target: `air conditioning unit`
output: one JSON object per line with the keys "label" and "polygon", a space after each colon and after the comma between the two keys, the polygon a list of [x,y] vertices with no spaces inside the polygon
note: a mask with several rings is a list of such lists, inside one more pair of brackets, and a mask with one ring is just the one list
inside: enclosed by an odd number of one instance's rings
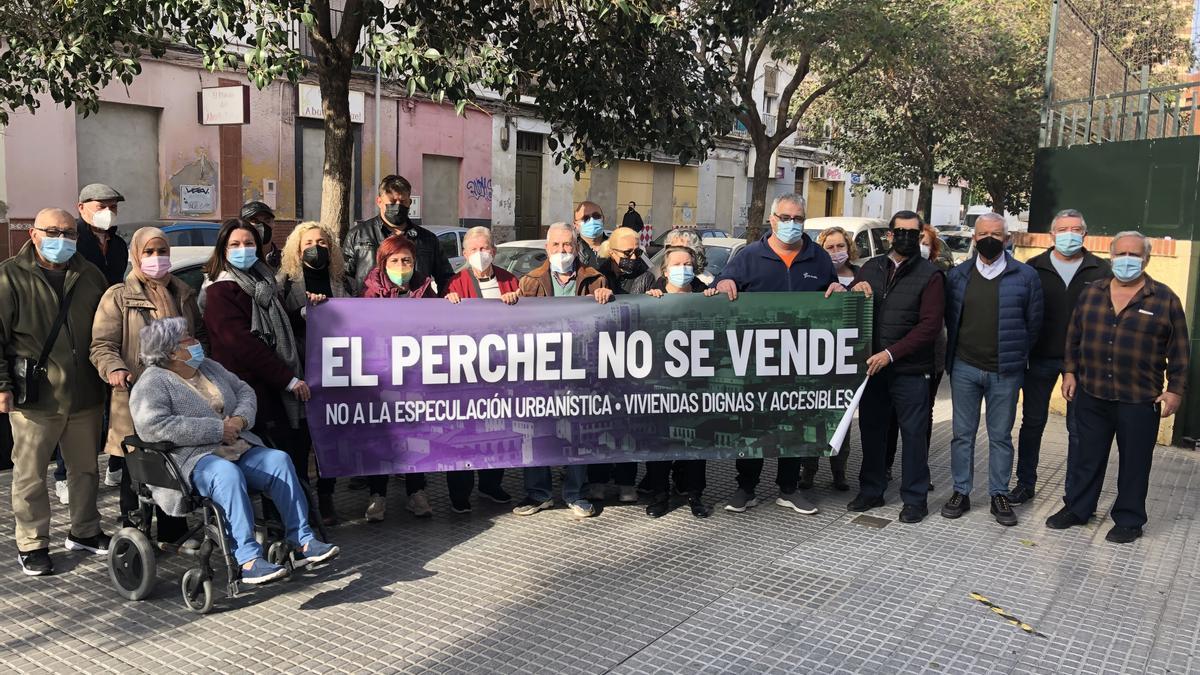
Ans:
{"label": "air conditioning unit", "polygon": [[822,164],[816,166],[811,169],[809,174],[812,180],[826,180],[828,176],[827,166]]}

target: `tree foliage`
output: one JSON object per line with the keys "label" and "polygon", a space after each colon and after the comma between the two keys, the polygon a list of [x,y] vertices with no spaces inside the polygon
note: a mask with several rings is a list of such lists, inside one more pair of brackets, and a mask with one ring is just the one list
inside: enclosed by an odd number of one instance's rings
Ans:
{"label": "tree foliage", "polygon": [[1187,33],[1193,3],[1182,4],[1176,0],[1073,0],[1074,5],[1091,27],[1101,35],[1104,43],[1112,49],[1133,69],[1140,69],[1143,65],[1165,66],[1182,74],[1187,72],[1193,61],[1191,40]]}
{"label": "tree foliage", "polygon": [[[242,70],[260,89],[281,78],[294,82],[306,74],[315,74],[323,94],[326,136],[322,222],[342,228],[348,221],[351,151],[348,93],[354,67],[377,66],[384,78],[404,84],[408,95],[452,103],[460,114],[487,89],[511,104],[535,96],[553,130],[548,144],[557,160],[578,173],[587,163],[646,156],[656,149],[687,158],[704,156],[716,135],[731,127],[733,111],[727,97],[711,95],[731,79],[722,35],[707,26],[689,23],[674,3],[661,0],[526,0],[346,0],[341,12],[331,11],[330,0],[10,0],[0,7],[0,125],[14,108],[36,109],[44,96],[87,113],[98,111],[99,91],[112,82],[132,83],[146,55],[159,57],[178,45],[199,52],[210,71]],[[300,30],[308,34],[316,58],[308,60],[298,49]]]}

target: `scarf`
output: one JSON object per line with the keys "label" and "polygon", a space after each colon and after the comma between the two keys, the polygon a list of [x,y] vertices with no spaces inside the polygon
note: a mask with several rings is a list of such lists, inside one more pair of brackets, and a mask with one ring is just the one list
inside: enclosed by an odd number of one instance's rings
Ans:
{"label": "scarf", "polygon": [[[279,291],[271,270],[264,262],[258,261],[253,268],[253,275],[229,265],[221,276],[226,276],[237,283],[241,289],[251,297],[252,312],[251,331],[273,349],[278,357],[287,364],[297,378],[303,379],[303,365],[289,320],[279,299]],[[304,416],[303,406],[291,392],[282,392],[281,396],[292,427],[297,429]]]}
{"label": "scarf", "polygon": [[131,261],[131,275],[141,283],[147,299],[155,306],[154,318],[160,319],[182,316],[177,300],[170,292],[170,285],[173,278],[170,274],[156,280],[145,275],[140,268],[143,249],[154,239],[168,240],[163,230],[152,227],[143,227],[136,231],[131,239],[129,249]]}

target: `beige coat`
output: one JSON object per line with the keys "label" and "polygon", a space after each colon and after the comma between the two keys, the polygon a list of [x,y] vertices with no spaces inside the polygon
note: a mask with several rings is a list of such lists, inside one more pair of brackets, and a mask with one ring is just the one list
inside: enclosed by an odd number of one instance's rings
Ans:
{"label": "beige coat", "polygon": [[[147,296],[141,280],[131,273],[123,283],[109,288],[102,297],[93,322],[90,360],[106,383],[110,374],[119,370],[128,370],[134,377],[135,384],[145,368],[138,356],[140,346],[139,331],[153,319],[154,305]],[[129,408],[129,391],[113,389],[109,411],[109,428],[104,451],[112,455],[122,456],[121,440],[135,432]],[[189,285],[172,276],[168,287],[189,327],[190,334],[198,339],[208,349],[206,332],[197,303],[197,294]]]}

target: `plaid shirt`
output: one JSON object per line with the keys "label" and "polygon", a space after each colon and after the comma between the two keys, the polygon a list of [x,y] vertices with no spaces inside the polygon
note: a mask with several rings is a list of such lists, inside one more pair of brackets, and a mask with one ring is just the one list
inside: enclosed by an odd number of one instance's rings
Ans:
{"label": "plaid shirt", "polygon": [[1094,397],[1127,403],[1151,402],[1162,393],[1165,371],[1168,391],[1182,396],[1185,390],[1189,363],[1189,340],[1184,311],[1177,295],[1167,287],[1146,275],[1144,286],[1118,315],[1114,313],[1109,291],[1112,278],[1096,281],[1082,292],[1068,327],[1064,371],[1076,374],[1078,386]]}

